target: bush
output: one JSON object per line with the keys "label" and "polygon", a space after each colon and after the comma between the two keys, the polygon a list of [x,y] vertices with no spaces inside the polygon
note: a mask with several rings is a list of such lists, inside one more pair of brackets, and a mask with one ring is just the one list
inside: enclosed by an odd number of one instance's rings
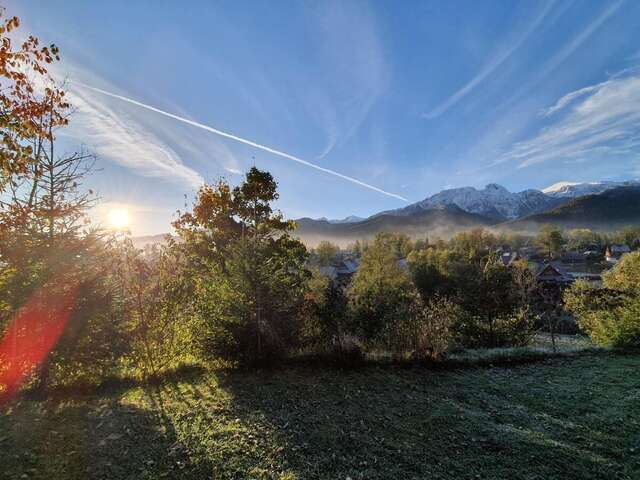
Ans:
{"label": "bush", "polygon": [[201,272],[197,280],[195,305],[197,318],[193,335],[202,356],[208,359],[218,358],[252,366],[268,364],[282,358],[299,346],[307,278],[303,265],[307,255],[304,246],[286,236],[265,242],[249,239],[240,240],[228,248],[224,273],[214,264],[208,272]]}
{"label": "bush", "polygon": [[326,351],[338,353],[347,345],[346,337],[350,335],[352,327],[349,321],[350,312],[347,307],[348,300],[344,288],[336,282],[318,271],[314,271],[309,283],[309,289],[306,296],[306,311],[303,332],[303,346]]}
{"label": "bush", "polygon": [[349,306],[352,312],[354,321],[354,331],[367,347],[386,347],[393,346],[390,339],[398,325],[414,314],[417,293],[407,272],[400,268],[395,251],[386,241],[386,237],[378,235],[371,246],[367,249],[363,255],[360,267],[353,280],[348,293],[349,301]]}
{"label": "bush", "polygon": [[615,267],[604,275],[602,289],[591,288],[586,282],[576,282],[570,289],[566,291],[564,297],[566,308],[577,316],[579,327],[588,334],[595,343],[602,346],[625,348],[640,348],[640,252],[635,252],[625,255]]}
{"label": "bush", "polygon": [[410,351],[413,359],[422,362],[435,362],[443,360],[452,346],[453,336],[452,326],[464,315],[464,311],[452,301],[444,297],[435,297],[425,304],[417,297],[413,314],[402,321],[394,333],[393,338],[397,351]]}
{"label": "bush", "polygon": [[488,318],[484,316],[474,315],[468,312],[458,317],[458,321],[452,326],[453,334],[456,344],[465,348],[483,348],[516,347],[527,345],[535,333],[535,318],[531,315],[526,307],[512,312],[506,313],[498,317]]}

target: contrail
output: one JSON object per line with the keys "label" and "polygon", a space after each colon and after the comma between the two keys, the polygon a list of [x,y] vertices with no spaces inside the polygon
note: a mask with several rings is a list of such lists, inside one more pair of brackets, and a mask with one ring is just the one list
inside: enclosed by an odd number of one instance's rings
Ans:
{"label": "contrail", "polygon": [[119,95],[76,81],[72,81],[72,83],[110,97],[118,99],[140,107],[160,114],[215,134],[250,146],[296,162],[320,171],[324,172],[385,195],[407,202],[410,201],[399,195],[386,191],[357,179],[320,166],[295,156],[229,133],[214,128],[188,119],[159,109],[124,96]]}

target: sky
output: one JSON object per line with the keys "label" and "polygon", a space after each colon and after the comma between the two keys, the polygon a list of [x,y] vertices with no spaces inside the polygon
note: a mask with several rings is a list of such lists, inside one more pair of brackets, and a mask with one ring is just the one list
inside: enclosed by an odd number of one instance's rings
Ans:
{"label": "sky", "polygon": [[57,79],[64,79],[75,111],[69,127],[59,133],[58,140],[68,152],[82,147],[97,155],[97,170],[84,184],[96,190],[101,202],[92,215],[101,223],[114,208],[127,208],[132,218],[131,229],[134,236],[168,232],[176,211],[190,205],[200,184],[223,177],[235,185],[252,165],[270,171],[278,181],[280,197],[276,205],[288,218],[364,216],[413,203],[446,188],[498,183],[513,191],[543,187],[559,182],[640,179],[640,3],[634,0],[500,1],[286,1],[140,1],[22,0],[5,2],[7,14],[21,17],[23,30],[60,47],[62,60],[52,71]]}

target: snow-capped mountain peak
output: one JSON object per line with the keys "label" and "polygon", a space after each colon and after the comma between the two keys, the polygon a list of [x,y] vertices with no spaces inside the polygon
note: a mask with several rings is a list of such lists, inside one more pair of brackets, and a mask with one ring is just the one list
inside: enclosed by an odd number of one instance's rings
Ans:
{"label": "snow-capped mountain peak", "polygon": [[585,182],[582,183],[565,181],[556,183],[542,190],[546,194],[555,198],[573,198],[586,195],[599,194],[614,188],[626,186],[640,186],[640,181],[636,180],[630,180],[628,181],[607,181]]}
{"label": "snow-capped mountain peak", "polygon": [[575,182],[570,182],[562,181],[554,184],[541,190],[544,194],[553,194],[564,190],[569,189],[574,186],[579,185],[579,183]]}
{"label": "snow-capped mountain peak", "polygon": [[473,213],[496,219],[514,219],[526,215],[539,212],[553,205],[553,200],[538,190],[527,190],[515,193],[510,192],[504,187],[498,184],[490,183],[483,189],[477,189],[473,187],[464,187],[444,190],[422,201],[405,208],[406,214],[412,213],[419,209],[429,209],[434,208],[438,205],[454,205],[467,212]]}

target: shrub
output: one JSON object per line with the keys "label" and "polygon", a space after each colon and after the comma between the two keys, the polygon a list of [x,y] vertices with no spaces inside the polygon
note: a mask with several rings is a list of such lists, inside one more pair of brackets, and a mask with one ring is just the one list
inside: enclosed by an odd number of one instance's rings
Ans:
{"label": "shrub", "polygon": [[452,326],[464,315],[464,311],[456,304],[446,297],[435,297],[425,304],[420,299],[416,299],[416,306],[412,316],[408,317],[402,322],[395,338],[398,350],[411,352],[412,359],[422,362],[442,361],[452,346],[453,336]]}
{"label": "shrub", "polygon": [[309,283],[309,289],[306,296],[306,310],[303,335],[303,346],[339,353],[347,343],[345,339],[351,332],[351,326],[349,320],[349,311],[347,307],[348,300],[344,288],[336,282],[318,271],[314,271]]}
{"label": "shrub", "polygon": [[379,346],[383,347],[389,346],[390,333],[402,322],[413,314],[417,293],[407,272],[400,268],[396,254],[393,248],[389,245],[384,236],[378,235],[371,246],[367,249],[363,255],[360,267],[353,280],[348,293],[349,305],[353,314],[355,334],[369,347]]}
{"label": "shrub", "polygon": [[587,333],[597,345],[625,348],[640,348],[640,252],[635,252],[625,255],[615,267],[604,275],[602,289],[591,288],[586,282],[576,282],[570,289],[566,291],[564,297],[566,308],[577,316],[579,327]]}
{"label": "shrub", "polygon": [[202,272],[198,277],[195,295],[196,314],[198,319],[192,334],[203,357],[210,359],[219,358],[252,366],[268,364],[280,359],[299,346],[306,282],[306,273],[303,267],[306,256],[305,247],[285,235],[277,239],[265,242],[249,239],[240,240],[228,248],[224,273],[215,265],[211,265],[209,272]]}

